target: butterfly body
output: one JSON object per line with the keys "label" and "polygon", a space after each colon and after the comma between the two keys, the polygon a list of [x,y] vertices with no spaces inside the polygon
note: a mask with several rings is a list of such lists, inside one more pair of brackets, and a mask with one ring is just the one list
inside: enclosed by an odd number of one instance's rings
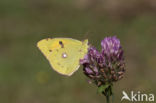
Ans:
{"label": "butterfly body", "polygon": [[78,69],[80,65],[79,64],[79,60],[83,58],[87,52],[88,50],[88,40],[82,41],[77,40],[70,38],[46,38],[48,39],[44,39],[38,42],[37,45],[38,47],[48,60],[53,69],[57,72],[61,74],[69,76],[73,74]]}

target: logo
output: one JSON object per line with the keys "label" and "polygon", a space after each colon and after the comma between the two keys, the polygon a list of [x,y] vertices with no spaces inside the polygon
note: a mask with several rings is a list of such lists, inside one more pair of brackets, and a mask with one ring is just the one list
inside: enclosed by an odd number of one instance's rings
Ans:
{"label": "logo", "polygon": [[122,96],[121,101],[126,100],[134,102],[132,101],[144,102],[142,101],[153,102],[154,100],[154,94],[151,93],[149,94],[142,93],[139,91],[135,93],[136,92],[132,91],[131,92],[129,96],[125,91],[122,91],[123,97]]}

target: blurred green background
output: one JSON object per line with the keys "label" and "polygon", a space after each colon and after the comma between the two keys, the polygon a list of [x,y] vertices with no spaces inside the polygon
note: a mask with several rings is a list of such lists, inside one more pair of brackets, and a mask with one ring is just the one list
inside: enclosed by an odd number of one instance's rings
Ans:
{"label": "blurred green background", "polygon": [[[48,62],[35,45],[40,39],[51,37],[68,37],[81,40],[88,38],[90,43],[97,47],[100,51],[100,42],[105,37],[115,35],[120,39],[125,52],[126,64],[126,70],[125,77],[114,85],[115,103],[119,103],[122,96],[122,91],[124,90],[129,93],[132,91],[141,91],[141,93],[152,93],[156,94],[156,45],[156,0],[0,0],[0,103],[105,103],[105,98],[103,95],[97,94],[97,88],[92,84],[88,84],[85,76],[82,71],[82,67],[71,77],[65,77],[58,74],[52,70]],[[124,101],[124,103],[128,103],[130,102]]]}

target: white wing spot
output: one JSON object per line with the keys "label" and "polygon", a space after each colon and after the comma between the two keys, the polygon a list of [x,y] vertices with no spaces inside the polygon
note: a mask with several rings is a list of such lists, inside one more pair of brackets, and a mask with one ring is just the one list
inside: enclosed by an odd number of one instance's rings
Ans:
{"label": "white wing spot", "polygon": [[67,58],[67,54],[66,53],[62,53],[62,57],[65,58]]}

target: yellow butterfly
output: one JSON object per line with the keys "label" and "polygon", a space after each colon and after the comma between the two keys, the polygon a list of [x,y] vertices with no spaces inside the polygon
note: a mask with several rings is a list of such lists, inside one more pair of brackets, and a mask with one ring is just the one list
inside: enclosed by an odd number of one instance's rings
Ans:
{"label": "yellow butterfly", "polygon": [[64,75],[70,76],[76,71],[77,71],[80,65],[79,62],[80,59],[84,58],[84,57],[88,50],[88,40],[81,41],[70,38],[47,38],[42,40],[37,43],[37,46],[40,50],[45,56],[48,60],[53,69],[57,72]]}

